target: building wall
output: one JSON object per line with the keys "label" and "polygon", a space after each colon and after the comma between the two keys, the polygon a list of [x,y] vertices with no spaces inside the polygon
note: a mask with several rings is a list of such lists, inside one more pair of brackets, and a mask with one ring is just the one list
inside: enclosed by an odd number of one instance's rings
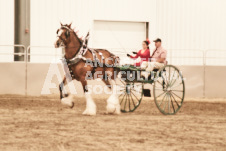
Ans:
{"label": "building wall", "polygon": [[[9,46],[1,46],[2,45],[13,45],[14,43],[14,0],[0,0],[0,58],[0,62],[13,62],[14,59],[12,54],[14,51],[13,47]],[[6,54],[3,54],[4,53]]]}
{"label": "building wall", "polygon": [[[67,0],[63,1],[59,0],[35,0],[31,2],[31,38],[31,45],[53,45],[56,35],[56,31],[60,26],[60,21],[65,24],[73,22],[72,27],[76,27],[76,30],[80,30],[79,35],[83,36],[90,30],[92,34],[94,20],[126,21],[147,22],[152,18],[156,19],[155,18],[155,0],[143,0],[142,2],[134,0],[117,0],[113,1],[107,0]],[[92,35],[89,44],[92,46]],[[154,22],[150,24],[154,29]],[[152,30],[152,32],[156,30]]]}
{"label": "building wall", "polygon": [[[31,41],[32,45],[51,45],[54,40],[56,30],[59,26],[59,21],[66,23],[73,22],[73,26],[75,26],[81,31],[80,34],[83,35],[89,30],[93,30],[93,20],[133,21],[150,22],[150,40],[159,37],[163,39],[165,47],[169,49],[226,49],[224,43],[224,39],[226,39],[226,31],[224,27],[226,26],[225,16],[226,10],[225,11],[226,1],[222,0],[153,0],[113,0],[67,0],[63,1],[59,0],[51,0],[47,1],[43,0],[33,0],[31,3],[31,23],[32,37]],[[46,38],[42,39],[44,34]],[[90,43],[92,46],[92,39]]]}
{"label": "building wall", "polygon": [[197,49],[218,49],[222,50],[222,49],[226,50],[226,46],[224,42],[226,38],[226,16],[225,18],[226,10],[226,0],[156,0],[157,4],[156,13],[157,16],[156,21],[157,26],[156,36],[161,37],[164,41],[164,45],[169,49],[188,49],[192,50]]}
{"label": "building wall", "polygon": [[[225,18],[226,10],[226,0],[154,0],[104,0],[42,0],[31,0],[31,45],[45,45],[52,46],[56,36],[55,33],[59,26],[59,22],[68,23],[73,22],[73,26],[80,30],[80,35],[84,35],[89,30],[93,30],[93,21],[96,20],[132,21],[150,22],[150,40],[159,37],[164,40],[164,44],[167,49],[226,49],[224,42],[226,38],[226,32],[225,28],[226,24]],[[0,33],[4,36],[0,36],[0,44],[13,44],[14,38],[13,34],[14,30],[14,0],[0,0],[0,18],[1,22],[0,27]],[[92,39],[90,43],[92,46]]]}
{"label": "building wall", "polygon": [[[184,64],[184,60],[188,60],[185,65],[202,65],[203,63],[202,58],[196,58],[199,57],[203,57],[204,53],[200,55],[200,50],[205,51],[210,49],[213,50],[206,55],[212,57],[218,57],[211,62],[212,63],[207,62],[208,65],[226,65],[226,54],[221,50],[226,50],[226,45],[223,43],[226,38],[226,19],[224,14],[226,14],[226,0],[143,0],[91,0],[64,0],[31,0],[31,45],[46,46],[52,46],[56,38],[56,31],[60,26],[59,22],[66,23],[73,22],[72,26],[77,28],[74,30],[79,30],[79,36],[85,36],[90,29],[91,34],[89,42],[90,47],[95,47],[94,35],[94,20],[111,21],[122,21],[145,22],[149,22],[149,39],[152,40],[158,37],[163,40],[163,45],[168,51],[170,58],[168,58],[168,62],[177,65]],[[154,50],[154,43],[152,43],[150,47]],[[133,49],[135,50],[140,47],[140,44]],[[37,52],[37,54],[41,52],[41,47]],[[34,49],[30,52],[36,53]]]}
{"label": "building wall", "polygon": [[1,20],[0,27],[0,34],[1,32],[0,41],[0,45],[12,45],[14,42],[14,0],[0,0],[0,22]]}

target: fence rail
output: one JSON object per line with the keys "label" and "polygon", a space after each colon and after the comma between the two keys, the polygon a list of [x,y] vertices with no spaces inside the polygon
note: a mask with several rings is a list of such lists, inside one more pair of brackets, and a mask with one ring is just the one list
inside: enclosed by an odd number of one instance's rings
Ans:
{"label": "fence rail", "polygon": [[[26,49],[24,45],[0,45],[0,62],[14,62],[14,57],[17,56],[24,56],[24,60],[21,60],[25,62],[47,63],[59,60],[63,55],[63,52],[61,48],[55,48],[52,46],[28,46]],[[211,65],[226,66],[226,50],[217,50],[219,49],[211,50],[205,50],[177,49],[169,49],[167,59],[169,64],[180,65]],[[132,51],[137,50],[133,48],[109,48],[110,51],[119,56],[120,56],[121,60],[127,59],[129,58],[125,55],[128,53],[132,54]],[[14,52],[15,48],[21,48],[23,52]]]}

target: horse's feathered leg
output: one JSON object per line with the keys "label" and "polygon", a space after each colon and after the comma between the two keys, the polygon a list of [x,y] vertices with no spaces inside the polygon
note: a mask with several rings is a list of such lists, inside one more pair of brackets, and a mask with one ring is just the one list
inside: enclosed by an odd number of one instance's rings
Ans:
{"label": "horse's feathered leg", "polygon": [[112,114],[119,114],[121,113],[120,109],[119,98],[118,100],[117,86],[115,80],[111,79],[110,81],[112,85],[112,92],[111,96],[107,99],[107,108],[106,106],[107,110],[107,113]]}
{"label": "horse's feathered leg", "polygon": [[110,90],[111,88],[112,90],[112,86],[109,80],[102,79],[104,80],[102,80]]}
{"label": "horse's feathered leg", "polygon": [[96,105],[92,98],[90,93],[88,93],[87,82],[86,80],[81,80],[82,85],[83,87],[84,93],[86,100],[86,108],[84,112],[82,113],[85,115],[96,115]]}
{"label": "horse's feathered leg", "polygon": [[66,82],[66,78],[65,75],[62,81],[59,86],[60,95],[60,99],[61,99],[68,96],[68,94],[65,94],[63,97],[63,94],[64,86]]}
{"label": "horse's feathered leg", "polygon": [[64,94],[63,96],[64,86],[66,83],[66,77],[64,76],[63,80],[60,84],[59,87],[60,93],[60,97],[61,103],[70,107],[73,108],[74,104],[73,100],[73,96],[72,95]]}
{"label": "horse's feathered leg", "polygon": [[62,94],[64,84],[63,81],[62,81],[59,86],[60,96],[60,101],[63,97],[63,92]]}

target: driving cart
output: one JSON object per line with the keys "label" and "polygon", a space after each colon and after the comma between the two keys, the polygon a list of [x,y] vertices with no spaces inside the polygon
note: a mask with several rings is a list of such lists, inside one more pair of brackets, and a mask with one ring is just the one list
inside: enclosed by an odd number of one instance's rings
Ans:
{"label": "driving cart", "polygon": [[121,107],[121,112],[132,112],[136,110],[141,103],[143,96],[151,97],[151,93],[150,89],[145,89],[144,86],[145,84],[149,84],[153,85],[153,91],[154,101],[156,105],[160,112],[166,115],[173,115],[177,113],[180,109],[183,103],[185,94],[185,85],[183,77],[181,73],[178,68],[172,65],[166,65],[158,70],[153,70],[148,78],[141,77],[141,72],[148,72],[138,67],[131,65],[122,65],[117,67],[119,71],[117,82],[119,94],[119,99]]}

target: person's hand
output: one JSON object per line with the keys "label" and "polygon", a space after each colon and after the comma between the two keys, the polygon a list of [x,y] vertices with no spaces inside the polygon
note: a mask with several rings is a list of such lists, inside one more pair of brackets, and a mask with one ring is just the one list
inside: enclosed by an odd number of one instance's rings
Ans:
{"label": "person's hand", "polygon": [[137,52],[133,52],[133,54],[137,54]]}
{"label": "person's hand", "polygon": [[126,55],[129,57],[132,55],[128,54]]}

